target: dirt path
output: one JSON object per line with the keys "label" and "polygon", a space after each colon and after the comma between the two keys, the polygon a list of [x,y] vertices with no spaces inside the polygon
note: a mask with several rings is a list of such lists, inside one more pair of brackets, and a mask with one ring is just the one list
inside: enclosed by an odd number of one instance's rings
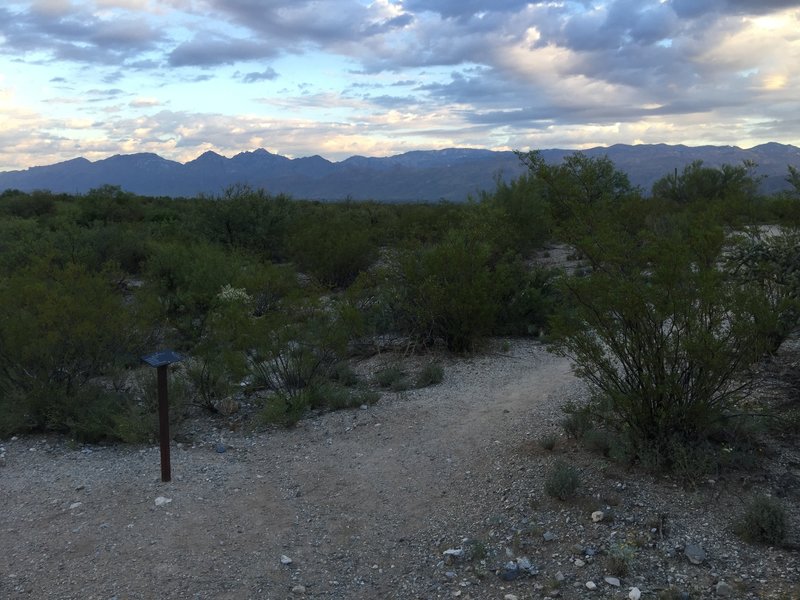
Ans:
{"label": "dirt path", "polygon": [[[446,381],[428,389],[389,395],[369,409],[334,413],[306,420],[295,429],[250,435],[210,433],[204,442],[173,449],[173,483],[158,482],[158,448],[114,448],[68,449],[61,440],[26,438],[5,442],[6,466],[0,468],[0,598],[271,598],[405,598],[440,597],[441,580],[433,573],[442,548],[471,534],[493,506],[499,506],[516,470],[529,468],[514,457],[521,445],[555,428],[560,403],[577,388],[567,363],[533,342],[515,343],[509,354],[454,360],[445,367]],[[161,495],[172,501],[157,508],[154,500]],[[227,446],[224,453],[215,452],[219,440]],[[281,564],[281,554],[291,558],[291,565]]]}

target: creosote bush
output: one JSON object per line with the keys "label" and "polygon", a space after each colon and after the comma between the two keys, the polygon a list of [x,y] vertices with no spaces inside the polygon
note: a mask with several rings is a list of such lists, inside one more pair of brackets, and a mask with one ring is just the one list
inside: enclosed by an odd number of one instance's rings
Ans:
{"label": "creosote bush", "polygon": [[735,528],[738,535],[747,542],[774,545],[779,545],[784,542],[788,531],[788,520],[785,510],[780,502],[771,497],[761,496],[752,500],[746,507],[744,513]]}
{"label": "creosote bush", "polygon": [[578,471],[573,467],[561,461],[557,461],[553,466],[548,473],[545,482],[545,492],[552,497],[564,501],[574,497],[576,495],[581,483]]}
{"label": "creosote bush", "polygon": [[416,377],[416,387],[420,388],[438,384],[442,382],[444,377],[444,371],[441,365],[434,362],[432,362],[425,365]]}

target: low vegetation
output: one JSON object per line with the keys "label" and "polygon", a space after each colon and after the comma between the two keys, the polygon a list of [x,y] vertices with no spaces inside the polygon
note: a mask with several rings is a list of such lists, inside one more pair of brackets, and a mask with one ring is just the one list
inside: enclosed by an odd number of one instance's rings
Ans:
{"label": "low vegetation", "polygon": [[[177,418],[192,408],[231,415],[242,399],[259,408],[258,422],[291,425],[310,411],[345,408],[375,401],[379,391],[436,385],[445,377],[440,363],[431,361],[416,372],[392,366],[359,380],[352,361],[392,347],[406,352],[480,352],[494,335],[544,337],[558,353],[570,357],[593,393],[588,404],[565,406],[564,432],[598,454],[660,471],[702,472],[722,468],[751,453],[753,437],[737,414],[750,385],[749,367],[778,346],[797,324],[800,313],[799,196],[797,170],[788,172],[796,192],[761,197],[750,165],[712,168],[696,163],[657,182],[649,195],[632,186],[610,161],[576,154],[549,166],[535,152],[520,155],[529,172],[465,204],[309,203],[238,185],[217,198],[142,198],[109,185],[78,196],[8,190],[0,194],[0,437],[22,432],[57,431],[82,441],[151,439],[155,428],[153,395],[143,388],[139,356],[160,347],[173,347],[188,357],[174,373]],[[570,273],[536,266],[535,255],[551,243],[567,244],[580,266]],[[577,474],[561,464],[548,481],[548,494],[569,498],[579,486]]]}

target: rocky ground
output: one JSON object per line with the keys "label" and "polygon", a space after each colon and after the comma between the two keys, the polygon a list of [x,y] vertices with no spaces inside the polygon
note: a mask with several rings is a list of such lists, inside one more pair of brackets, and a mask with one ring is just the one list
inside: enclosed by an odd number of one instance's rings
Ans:
{"label": "rocky ground", "polygon": [[[0,598],[74,599],[149,598],[481,599],[588,598],[649,598],[800,598],[800,562],[796,549],[746,545],[731,532],[748,499],[763,492],[780,496],[791,517],[792,544],[800,530],[800,460],[795,443],[765,445],[759,470],[705,479],[693,486],[624,469],[567,441],[560,428],[560,405],[585,393],[566,360],[549,354],[544,346],[532,341],[515,341],[495,352],[469,358],[443,358],[445,382],[423,389],[387,394],[374,406],[310,417],[290,430],[230,431],[224,420],[191,422],[172,452],[173,482],[160,483],[158,447],[75,446],[57,437],[22,437],[0,441]],[[581,478],[577,499],[557,501],[544,492],[544,479],[558,460],[576,468]],[[361,367],[372,371],[382,356]],[[555,436],[552,451],[541,443]]]}

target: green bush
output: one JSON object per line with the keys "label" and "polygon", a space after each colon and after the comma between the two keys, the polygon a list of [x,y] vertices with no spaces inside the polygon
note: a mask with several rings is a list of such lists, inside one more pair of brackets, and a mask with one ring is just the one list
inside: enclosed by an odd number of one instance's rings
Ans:
{"label": "green bush", "polygon": [[432,362],[425,365],[421,371],[417,375],[416,382],[416,387],[420,388],[438,384],[442,382],[444,378],[444,371],[441,365],[434,362]]}
{"label": "green bush", "polygon": [[579,474],[577,470],[564,462],[558,461],[550,470],[547,475],[545,481],[545,491],[549,496],[563,501],[572,498],[576,495],[581,483]]}
{"label": "green bush", "polygon": [[607,552],[606,561],[606,569],[612,575],[618,577],[624,577],[628,575],[630,571],[632,562],[635,556],[635,549],[630,545],[623,543],[619,543],[611,546]]}
{"label": "green bush", "polygon": [[409,385],[406,378],[406,372],[398,366],[394,365],[379,370],[375,375],[375,380],[378,385],[383,388],[387,388],[393,391],[403,391],[409,389]]}
{"label": "green bush", "polygon": [[644,206],[637,200],[624,207],[611,207],[583,215],[592,225],[573,222],[572,240],[592,264],[588,276],[562,279],[567,308],[555,322],[559,338],[556,352],[574,359],[577,373],[597,391],[591,407],[607,427],[624,436],[635,454],[656,453],[662,468],[669,469],[676,449],[705,440],[746,389],[748,368],[769,348],[768,328],[770,308],[759,288],[734,282],[719,267],[725,241],[723,231],[702,214],[652,214],[645,225],[635,223]]}
{"label": "green bush", "polygon": [[450,351],[461,352],[474,350],[478,342],[493,329],[498,305],[493,275],[490,263],[491,248],[465,231],[450,231],[442,242],[429,248],[403,252],[394,263],[391,278],[395,291],[392,301],[396,317],[401,329],[426,346],[442,339]]}
{"label": "green bush", "polygon": [[785,541],[788,531],[788,520],[785,509],[778,501],[769,497],[761,496],[752,500],[746,507],[744,513],[735,528],[738,535],[747,542],[774,545],[780,545]]}
{"label": "green bush", "polygon": [[562,420],[561,424],[567,436],[577,440],[582,438],[586,432],[594,427],[594,419],[591,405],[578,405],[570,401],[565,404],[562,408],[562,412],[566,415]]}

